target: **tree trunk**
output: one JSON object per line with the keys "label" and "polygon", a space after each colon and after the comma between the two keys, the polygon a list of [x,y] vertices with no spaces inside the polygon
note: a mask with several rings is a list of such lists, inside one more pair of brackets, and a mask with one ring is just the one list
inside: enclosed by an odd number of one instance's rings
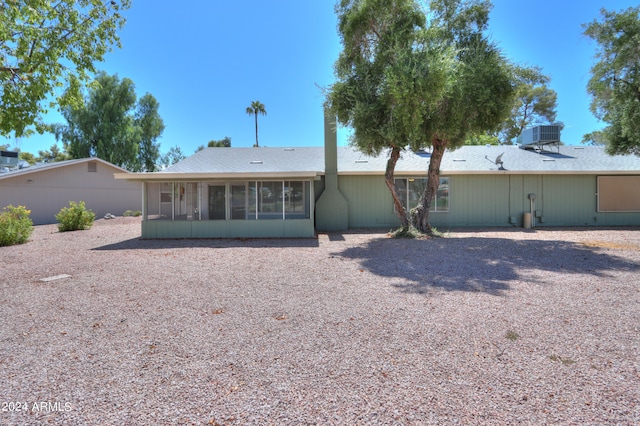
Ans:
{"label": "tree trunk", "polygon": [[258,140],[258,117],[257,119],[258,114],[259,113],[255,112],[255,122],[256,138],[256,142],[255,147],[259,147]]}
{"label": "tree trunk", "polygon": [[398,195],[394,182],[394,173],[396,164],[400,156],[400,148],[393,146],[389,159],[388,158],[385,174],[385,182],[391,193],[396,211],[401,223],[402,229],[405,231],[409,229],[409,222],[405,208],[403,207]]}
{"label": "tree trunk", "polygon": [[428,181],[419,203],[415,210],[415,214],[412,218],[415,227],[422,233],[431,233],[432,231],[429,221],[429,213],[432,202],[437,192],[439,185],[440,166],[442,158],[446,148],[447,142],[436,137],[433,141],[433,148],[430,159],[428,170]]}

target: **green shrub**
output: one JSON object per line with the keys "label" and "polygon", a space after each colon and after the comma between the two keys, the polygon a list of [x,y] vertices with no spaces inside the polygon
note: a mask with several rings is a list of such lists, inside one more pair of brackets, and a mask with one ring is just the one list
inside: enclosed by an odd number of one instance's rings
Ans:
{"label": "green shrub", "polygon": [[134,211],[130,210],[126,210],[123,214],[123,217],[129,217],[133,216],[134,217],[138,217],[142,215],[142,212],[138,210]]}
{"label": "green shrub", "polygon": [[26,243],[33,231],[33,223],[29,216],[31,211],[22,206],[15,207],[10,205],[3,209],[3,211],[0,215],[0,246],[6,246]]}
{"label": "green shrub", "polygon": [[399,228],[395,230],[391,230],[390,233],[391,237],[396,238],[402,238],[413,239],[420,238],[424,236],[417,228],[411,226],[407,229]]}
{"label": "green shrub", "polygon": [[60,232],[72,231],[89,229],[92,225],[95,218],[95,214],[91,210],[87,210],[84,201],[77,203],[70,201],[69,203],[69,207],[62,208],[58,214],[55,217],[58,222],[58,228]]}

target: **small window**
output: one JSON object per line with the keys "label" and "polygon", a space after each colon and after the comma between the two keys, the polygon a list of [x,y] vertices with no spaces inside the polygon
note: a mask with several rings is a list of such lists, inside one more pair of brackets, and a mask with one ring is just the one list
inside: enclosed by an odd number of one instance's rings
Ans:
{"label": "small window", "polygon": [[97,171],[97,163],[94,161],[90,162],[88,162],[88,172],[92,173],[96,173]]}
{"label": "small window", "polygon": [[[403,206],[406,211],[416,207],[426,187],[427,182],[427,178],[397,178],[395,181],[395,186]],[[449,212],[449,177],[441,177],[438,190],[431,204],[430,212]]]}

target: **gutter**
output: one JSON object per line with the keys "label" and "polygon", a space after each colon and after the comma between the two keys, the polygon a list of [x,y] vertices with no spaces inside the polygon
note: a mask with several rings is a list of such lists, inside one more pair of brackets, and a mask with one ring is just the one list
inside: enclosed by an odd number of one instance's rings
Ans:
{"label": "gutter", "polygon": [[115,173],[113,178],[135,181],[163,181],[186,180],[246,180],[275,179],[279,180],[286,179],[313,179],[324,174],[321,172],[248,172],[226,173],[189,173],[167,172],[153,172],[151,173]]}

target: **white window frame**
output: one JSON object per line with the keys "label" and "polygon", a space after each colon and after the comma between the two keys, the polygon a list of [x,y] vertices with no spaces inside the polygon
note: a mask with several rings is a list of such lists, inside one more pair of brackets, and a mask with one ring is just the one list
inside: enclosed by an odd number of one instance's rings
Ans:
{"label": "white window frame", "polygon": [[[444,183],[447,187],[448,191],[446,196],[447,202],[447,210],[438,209],[438,200],[442,198],[437,192],[431,204],[430,212],[443,213],[448,213],[451,211],[450,184],[450,176],[441,176],[438,192],[440,191],[444,180]],[[401,180],[405,181],[405,186],[406,190],[405,199],[400,201],[402,201],[406,210],[416,207],[410,203],[409,197],[411,192],[409,189],[410,182],[417,180],[423,180],[426,186],[427,177],[420,177],[404,176],[394,178],[394,185],[396,180]]]}

